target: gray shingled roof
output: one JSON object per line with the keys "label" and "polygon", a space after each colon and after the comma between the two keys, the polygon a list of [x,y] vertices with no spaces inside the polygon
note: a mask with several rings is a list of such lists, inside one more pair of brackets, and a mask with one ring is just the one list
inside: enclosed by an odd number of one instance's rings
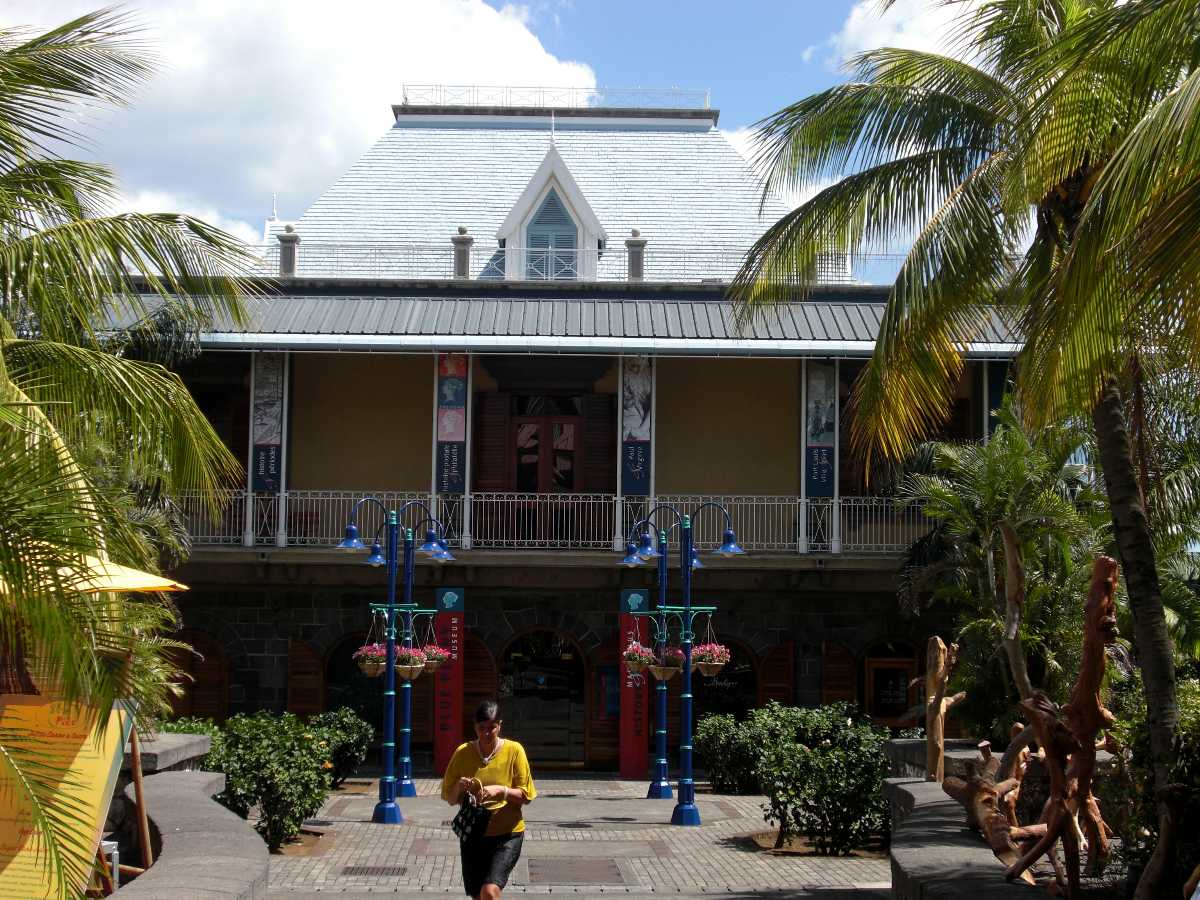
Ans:
{"label": "gray shingled roof", "polygon": [[[417,245],[448,248],[458,225],[468,227],[480,251],[496,247],[496,232],[543,159],[550,144],[549,118],[524,116],[403,116],[294,223],[302,239],[299,274],[305,275],[305,260],[328,267],[330,253],[319,246]],[[741,254],[787,207],[773,200],[760,214],[761,188],[741,156],[712,122],[650,118],[643,121],[615,120],[610,124],[559,119],[555,132],[555,145],[615,247],[637,227],[652,247],[690,247],[731,250],[734,270]],[[380,255],[343,249],[336,254],[345,276],[388,277],[378,270]],[[353,266],[369,264],[376,268],[370,273],[353,271]],[[489,257],[481,252],[480,269]]]}
{"label": "gray shingled roof", "polygon": [[[214,326],[201,337],[206,347],[330,350],[380,350],[424,352],[458,348],[489,352],[533,352],[703,354],[730,354],[760,356],[823,355],[870,355],[885,306],[870,302],[796,302],[765,308],[739,330],[731,303],[716,299],[590,297],[584,294],[577,297],[476,296],[468,297],[416,296],[279,296],[260,301],[253,326],[244,332],[229,326]],[[1011,356],[1017,348],[1010,331],[996,317],[984,325],[969,350],[974,355]]]}

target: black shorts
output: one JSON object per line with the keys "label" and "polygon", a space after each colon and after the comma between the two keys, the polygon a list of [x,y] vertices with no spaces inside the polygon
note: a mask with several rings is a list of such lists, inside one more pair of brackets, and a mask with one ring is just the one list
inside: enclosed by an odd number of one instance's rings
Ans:
{"label": "black shorts", "polygon": [[484,884],[493,884],[502,889],[506,886],[507,881],[520,856],[523,839],[523,831],[497,836],[485,836],[461,844],[461,856],[464,887],[466,895],[475,896],[479,894]]}

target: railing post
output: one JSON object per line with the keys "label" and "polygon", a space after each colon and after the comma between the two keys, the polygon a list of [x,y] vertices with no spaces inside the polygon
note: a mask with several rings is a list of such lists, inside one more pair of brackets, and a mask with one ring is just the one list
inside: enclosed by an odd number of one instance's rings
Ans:
{"label": "railing post", "polygon": [[797,538],[797,549],[799,553],[809,553],[808,516],[807,501],[802,497],[797,500],[798,517]]}
{"label": "railing post", "polygon": [[463,492],[462,499],[463,506],[461,516],[462,521],[460,542],[462,550],[470,550],[472,542],[471,533],[471,521],[472,495],[468,492]]}
{"label": "railing post", "polygon": [[614,499],[614,519],[613,550],[620,553],[624,548],[624,499],[622,495],[618,493]]}
{"label": "railing post", "polygon": [[841,552],[841,500],[840,495],[835,494],[832,500],[831,507],[831,516],[832,514],[831,527],[830,552],[836,554]]}

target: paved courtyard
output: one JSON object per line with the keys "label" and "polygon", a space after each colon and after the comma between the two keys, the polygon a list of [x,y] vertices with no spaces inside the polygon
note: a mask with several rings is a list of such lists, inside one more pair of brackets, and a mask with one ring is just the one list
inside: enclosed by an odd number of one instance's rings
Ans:
{"label": "paved courtyard", "polygon": [[[889,895],[890,872],[887,859],[774,855],[749,848],[739,837],[768,829],[759,810],[763,798],[700,794],[698,801],[704,824],[698,828],[675,828],[668,824],[673,802],[644,800],[646,784],[599,775],[538,777],[539,799],[527,808],[527,830],[522,856],[505,893],[608,895],[708,894],[882,899]],[[458,842],[448,826],[454,810],[439,799],[440,782],[418,778],[418,797],[401,801],[405,822],[399,826],[379,826],[369,822],[378,789],[372,783],[365,793],[334,792],[313,822],[327,832],[306,856],[281,855],[271,857],[270,895],[298,900],[338,893],[342,897],[439,893],[458,896],[462,892]]]}

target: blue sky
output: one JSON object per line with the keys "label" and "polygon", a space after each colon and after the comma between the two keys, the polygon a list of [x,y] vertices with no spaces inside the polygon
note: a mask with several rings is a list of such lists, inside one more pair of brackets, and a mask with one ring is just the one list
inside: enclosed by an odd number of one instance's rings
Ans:
{"label": "blue sky", "polygon": [[841,31],[855,4],[850,0],[804,0],[736,3],[696,0],[686,3],[578,0],[570,5],[531,5],[527,23],[549,52],[560,58],[582,61],[595,71],[598,84],[617,87],[660,87],[711,88],[714,106],[721,110],[720,126],[731,130],[747,126],[793,101],[837,82],[842,76],[832,58],[831,40]]}

